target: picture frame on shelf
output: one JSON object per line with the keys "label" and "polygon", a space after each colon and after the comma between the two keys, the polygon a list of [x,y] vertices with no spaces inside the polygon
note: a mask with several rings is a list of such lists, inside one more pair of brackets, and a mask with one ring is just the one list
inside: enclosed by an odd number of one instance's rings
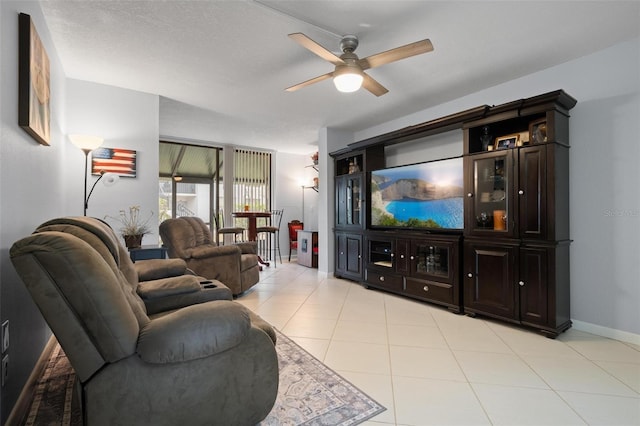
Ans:
{"label": "picture frame on shelf", "polygon": [[532,121],[529,125],[529,138],[530,144],[538,144],[547,142],[547,123],[545,117],[537,120]]}
{"label": "picture frame on shelf", "polygon": [[520,138],[520,134],[509,134],[509,135],[498,137],[495,140],[494,149],[497,150],[511,148],[518,146]]}
{"label": "picture frame on shelf", "polygon": [[29,14],[19,13],[19,48],[18,69],[19,73],[18,84],[18,124],[41,145],[50,145],[51,134],[50,129],[50,64],[48,55]]}

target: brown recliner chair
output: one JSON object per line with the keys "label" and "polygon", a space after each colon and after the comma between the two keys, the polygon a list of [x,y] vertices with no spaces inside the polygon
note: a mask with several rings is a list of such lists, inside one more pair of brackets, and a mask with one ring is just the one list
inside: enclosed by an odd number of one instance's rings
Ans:
{"label": "brown recliner chair", "polygon": [[183,259],[189,268],[197,274],[212,279],[219,280],[229,288],[234,296],[241,294],[259,282],[259,266],[255,242],[241,243],[232,245],[218,246],[212,239],[210,230],[201,218],[193,217],[181,217],[163,221],[159,226],[160,235],[170,257]]}
{"label": "brown recliner chair", "polygon": [[127,281],[108,250],[99,243],[92,245],[70,233],[54,231],[40,231],[17,242],[10,249],[11,259],[17,271],[67,356],[78,377],[85,425],[196,425],[231,424],[254,425],[267,416],[276,400],[278,384],[278,362],[273,341],[264,331],[254,325],[250,312],[240,304],[228,300],[205,302],[150,317],[145,310],[145,305]]}
{"label": "brown recliner chair", "polygon": [[113,229],[106,223],[100,219],[89,217],[62,217],[49,220],[38,227],[35,232],[54,231],[69,233],[88,243],[104,256],[111,256],[131,287],[143,300],[148,314],[153,314],[213,300],[232,300],[232,295],[230,289],[220,282],[209,278],[195,275],[188,270],[185,262],[179,259],[156,259],[139,261],[133,264],[126,248],[122,245]]}

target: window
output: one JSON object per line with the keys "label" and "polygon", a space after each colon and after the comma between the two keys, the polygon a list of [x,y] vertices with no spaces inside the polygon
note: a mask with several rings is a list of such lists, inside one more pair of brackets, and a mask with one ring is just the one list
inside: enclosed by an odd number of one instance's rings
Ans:
{"label": "window", "polygon": [[159,186],[159,221],[161,222],[166,219],[184,216],[198,216],[207,224],[212,224],[213,212],[217,210],[217,195],[223,196],[219,190],[222,173],[222,148],[191,145],[161,141],[159,155],[160,167]]}
{"label": "window", "polygon": [[249,210],[256,211],[267,211],[271,209],[271,153],[267,152],[253,151],[241,149],[235,149],[234,164],[233,206],[234,210],[243,210],[247,205]]}

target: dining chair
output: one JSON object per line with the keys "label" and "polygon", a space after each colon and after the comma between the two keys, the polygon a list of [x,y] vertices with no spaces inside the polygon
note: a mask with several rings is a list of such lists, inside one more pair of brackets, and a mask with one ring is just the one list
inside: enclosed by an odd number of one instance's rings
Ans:
{"label": "dining chair", "polygon": [[[238,235],[243,236],[246,229],[243,227],[236,226],[228,227],[224,227],[224,212],[220,210],[220,216],[214,215],[215,228],[216,230],[215,239],[216,243],[224,245],[224,235],[233,235],[234,239],[234,243],[238,241]],[[220,242],[220,235],[222,235],[222,242]]]}
{"label": "dining chair", "polygon": [[[264,226],[257,227],[258,242],[261,247],[262,254],[270,257],[272,250],[274,253],[274,267],[277,263],[275,260],[275,254],[276,250],[282,265],[282,259],[279,240],[280,228],[284,209],[279,210],[271,210],[271,215],[268,219],[269,223]],[[264,239],[259,237],[264,236]],[[272,242],[275,238],[275,243]]]}
{"label": "dining chair", "polygon": [[292,250],[298,250],[298,243],[297,236],[299,230],[303,230],[304,224],[298,220],[294,220],[288,223],[289,243],[289,263],[291,260],[291,256]]}

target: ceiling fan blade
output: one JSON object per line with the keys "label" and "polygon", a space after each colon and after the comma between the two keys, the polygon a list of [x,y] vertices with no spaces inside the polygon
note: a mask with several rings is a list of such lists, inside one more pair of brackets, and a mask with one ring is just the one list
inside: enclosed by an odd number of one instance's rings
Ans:
{"label": "ceiling fan blade", "polygon": [[309,50],[320,57],[330,62],[335,65],[344,64],[343,60],[325,48],[302,33],[294,33],[288,35],[291,39],[295,41],[305,48]]}
{"label": "ceiling fan blade", "polygon": [[389,89],[387,89],[374,79],[367,74],[363,72],[364,78],[363,83],[363,87],[367,90],[373,94],[378,97],[383,95],[387,93]]}
{"label": "ceiling fan blade", "polygon": [[367,57],[359,60],[358,63],[361,67],[364,70],[377,67],[386,64],[413,56],[433,51],[433,45],[429,39],[425,39],[417,42],[412,43]]}
{"label": "ceiling fan blade", "polygon": [[285,89],[287,91],[292,92],[315,83],[325,80],[332,77],[333,76],[333,72],[328,73],[311,79],[295,85]]}

